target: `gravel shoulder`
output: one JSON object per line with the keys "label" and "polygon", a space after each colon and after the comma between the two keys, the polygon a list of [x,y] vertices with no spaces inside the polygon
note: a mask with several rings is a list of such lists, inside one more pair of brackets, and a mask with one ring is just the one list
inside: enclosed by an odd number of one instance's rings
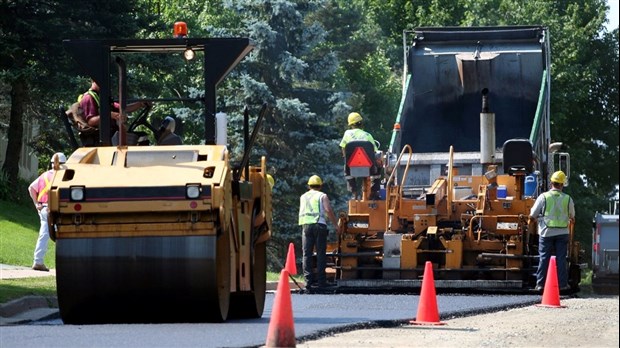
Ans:
{"label": "gravel shoulder", "polygon": [[439,326],[428,326],[406,325],[393,328],[383,328],[352,331],[310,341],[299,343],[297,347],[409,347],[413,346],[448,347],[600,347],[619,347],[619,296],[592,295],[587,298],[569,298],[560,300],[564,308],[547,308],[534,305],[515,309],[466,317],[452,318],[440,318],[447,325]]}

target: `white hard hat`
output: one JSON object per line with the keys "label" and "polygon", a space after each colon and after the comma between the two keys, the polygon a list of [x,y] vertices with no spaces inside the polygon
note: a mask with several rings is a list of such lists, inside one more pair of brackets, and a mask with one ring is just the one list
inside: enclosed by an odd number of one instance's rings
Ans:
{"label": "white hard hat", "polygon": [[62,164],[66,162],[66,157],[63,153],[59,152],[56,152],[51,158],[50,162],[53,163],[54,163],[54,157],[58,156],[59,162],[60,163]]}

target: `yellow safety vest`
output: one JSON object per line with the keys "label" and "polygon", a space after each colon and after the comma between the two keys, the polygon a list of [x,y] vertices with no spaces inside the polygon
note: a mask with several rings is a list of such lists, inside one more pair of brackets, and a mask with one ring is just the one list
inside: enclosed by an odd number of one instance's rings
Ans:
{"label": "yellow safety vest", "polygon": [[375,151],[377,151],[377,147],[374,139],[371,134],[359,128],[350,129],[345,132],[342,139],[340,143],[340,147],[344,148],[349,142],[357,140],[363,140],[368,141],[372,143]]}
{"label": "yellow safety vest", "polygon": [[311,190],[303,194],[300,198],[299,221],[299,225],[312,224],[318,223],[320,216],[320,201],[323,194],[321,191]]}
{"label": "yellow safety vest", "polygon": [[545,201],[545,209],[543,215],[544,221],[547,227],[556,228],[564,228],[568,226],[569,218],[569,206],[570,196],[562,192],[553,190],[544,193]]}

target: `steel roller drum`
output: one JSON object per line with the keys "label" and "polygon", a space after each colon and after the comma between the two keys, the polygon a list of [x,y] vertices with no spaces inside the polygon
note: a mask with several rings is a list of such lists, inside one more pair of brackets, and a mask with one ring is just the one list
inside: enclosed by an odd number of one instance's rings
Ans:
{"label": "steel roller drum", "polygon": [[[56,247],[57,283],[58,299],[61,318],[65,324],[155,322],[197,322],[225,320],[228,312],[230,292],[229,278],[230,270],[229,262],[216,263],[217,259],[229,261],[228,239],[212,235],[204,236],[109,237],[95,238],[74,238],[58,239]],[[218,255],[218,241],[220,246]]]}

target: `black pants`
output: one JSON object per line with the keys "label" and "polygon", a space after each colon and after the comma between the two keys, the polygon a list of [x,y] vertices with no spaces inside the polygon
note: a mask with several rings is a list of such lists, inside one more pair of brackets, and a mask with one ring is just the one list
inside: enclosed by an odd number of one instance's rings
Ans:
{"label": "black pants", "polygon": [[326,265],[326,248],[328,231],[326,224],[307,224],[302,226],[303,272],[306,284],[306,288],[316,283],[313,272],[313,265],[312,258],[314,249],[316,248],[317,258],[317,271],[318,285],[323,287],[326,283],[326,275],[325,271]]}

